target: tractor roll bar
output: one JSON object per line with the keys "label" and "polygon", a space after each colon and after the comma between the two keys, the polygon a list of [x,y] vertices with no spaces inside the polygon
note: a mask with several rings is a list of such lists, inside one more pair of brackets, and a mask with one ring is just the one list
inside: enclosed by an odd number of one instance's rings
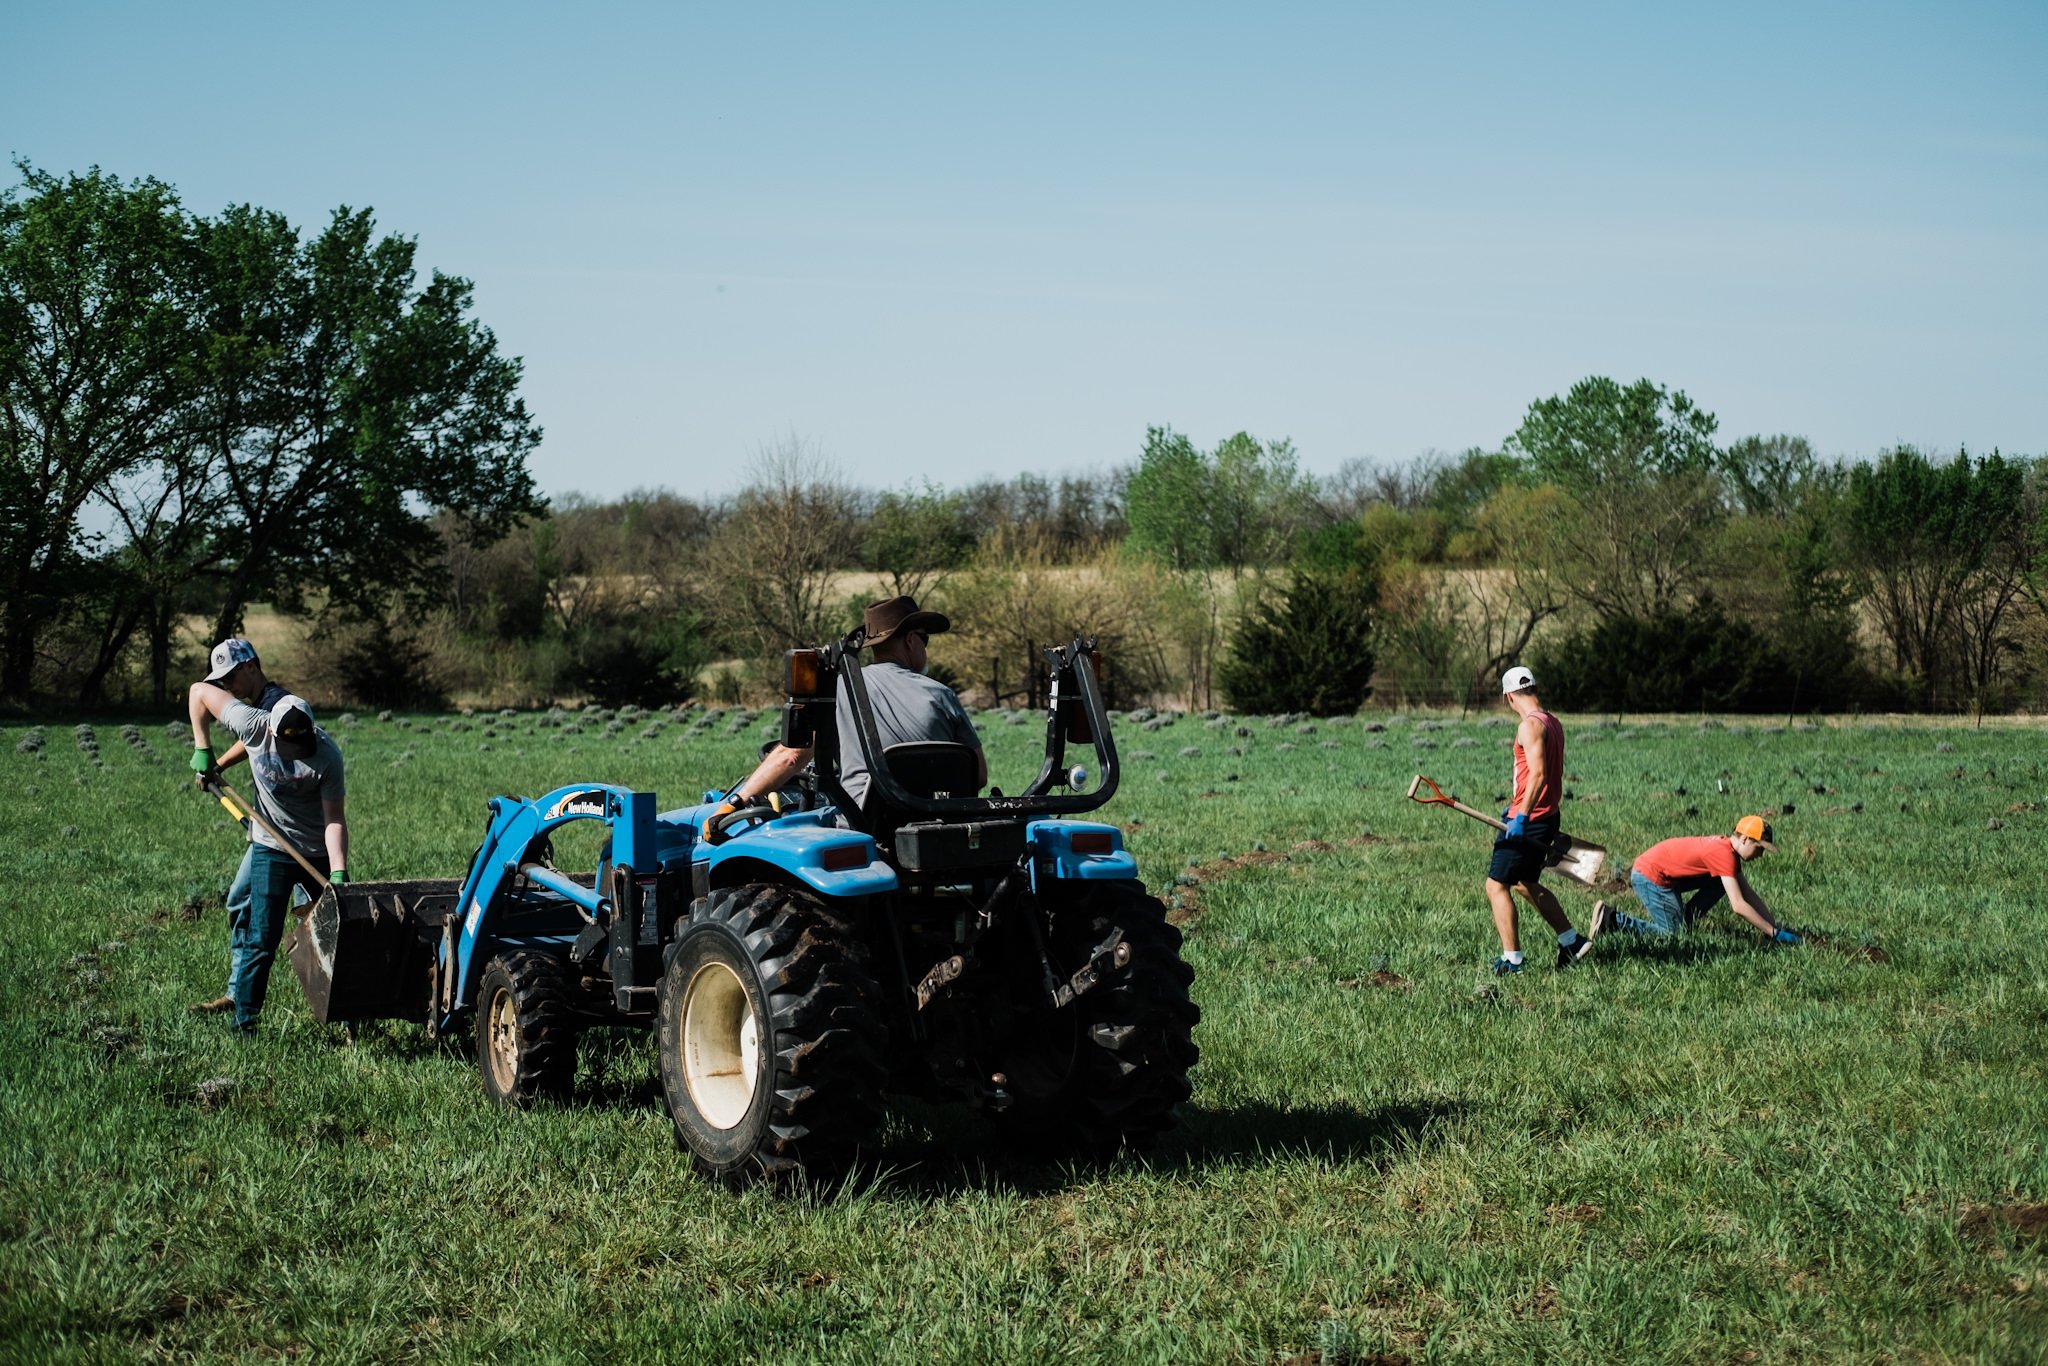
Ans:
{"label": "tractor roll bar", "polygon": [[[891,805],[920,816],[1062,814],[1092,811],[1109,802],[1119,783],[1118,757],[1092,665],[1093,640],[1080,638],[1045,652],[1054,673],[1053,700],[1049,716],[1045,764],[1034,782],[1020,795],[999,797],[929,798],[911,793],[898,784],[881,759],[882,747],[858,659],[863,634],[858,630],[827,650],[827,658],[848,692],[857,743],[867,763],[872,786]],[[1049,790],[1064,761],[1066,740],[1062,712],[1062,681],[1071,679],[1090,729],[1103,780],[1093,792],[1052,795]],[[837,775],[836,746],[831,757],[835,786]],[[836,711],[830,727],[836,732]]]}

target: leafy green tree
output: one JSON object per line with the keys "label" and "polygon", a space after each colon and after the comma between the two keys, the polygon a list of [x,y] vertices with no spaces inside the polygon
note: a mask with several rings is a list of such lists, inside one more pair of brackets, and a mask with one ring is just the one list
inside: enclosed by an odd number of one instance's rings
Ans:
{"label": "leafy green tree", "polygon": [[1524,462],[1527,478],[1562,488],[1572,505],[1541,530],[1540,540],[1518,552],[1547,558],[1558,581],[1601,620],[1650,619],[1676,612],[1713,582],[1715,533],[1725,513],[1712,438],[1718,421],[1681,393],[1671,394],[1646,379],[1625,388],[1609,378],[1593,377],[1577,383],[1567,395],[1534,402],[1506,449]]}
{"label": "leafy green tree", "polygon": [[1226,566],[1235,574],[1286,560],[1315,506],[1315,485],[1299,473],[1292,444],[1285,439],[1263,443],[1243,432],[1225,439],[1213,453],[1200,450],[1187,437],[1168,428],[1149,428],[1144,450],[1125,490],[1131,548],[1178,573]]}
{"label": "leafy green tree", "polygon": [[1779,688],[1786,711],[1854,704],[1872,694],[1872,684],[1858,654],[1855,606],[1859,595],[1856,580],[1844,569],[1838,531],[1847,472],[1838,465],[1820,460],[1803,437],[1782,435],[1746,437],[1731,444],[1721,456],[1725,495],[1732,514],[1725,526],[1716,591],[1736,618],[1756,628],[1784,675]]}
{"label": "leafy green tree", "polygon": [[1701,476],[1713,471],[1718,456],[1713,441],[1718,419],[1696,406],[1682,391],[1674,394],[1644,378],[1625,388],[1610,378],[1594,376],[1578,382],[1563,398],[1553,397],[1533,402],[1507,448],[1528,460],[1531,475],[1539,481],[1555,483],[1577,497],[1603,487],[1642,485],[1677,476]]}
{"label": "leafy green tree", "polygon": [[1373,577],[1361,568],[1336,571],[1296,570],[1284,592],[1263,592],[1245,617],[1218,672],[1218,680],[1236,710],[1256,713],[1303,712],[1315,715],[1350,714],[1370,696],[1374,664],[1373,611],[1377,595]]}
{"label": "leafy green tree", "polygon": [[1238,574],[1245,569],[1276,564],[1288,558],[1315,502],[1313,483],[1300,474],[1292,442],[1284,439],[1263,443],[1241,431],[1220,443],[1212,457],[1207,504],[1211,550],[1216,562]]}
{"label": "leafy green tree", "polygon": [[922,488],[886,492],[879,496],[864,521],[859,544],[859,567],[881,577],[887,596],[907,595],[921,598],[940,583],[947,572],[966,565],[974,550],[975,538],[959,514],[960,499],[927,482]]}
{"label": "leafy green tree", "polygon": [[181,442],[194,384],[194,328],[185,300],[191,226],[171,187],[149,178],[125,183],[96,169],[61,179],[18,162],[24,183],[0,198],[0,697],[25,698],[31,688],[39,637],[67,608],[83,586],[89,547],[79,514],[101,489]]}
{"label": "leafy green tree", "polygon": [[2010,630],[2043,547],[2041,518],[2029,492],[2027,463],[1992,454],[1974,462],[1961,450],[1951,461],[1937,463],[1913,447],[1899,447],[1849,473],[1842,526],[1849,565],[1857,576],[1899,670],[1919,682],[1924,705],[1952,704],[1968,697],[1980,705],[2016,646]]}
{"label": "leafy green tree", "polygon": [[1208,507],[1211,479],[1209,460],[1186,436],[1166,426],[1149,428],[1140,461],[1126,488],[1126,516],[1130,530],[1129,541],[1134,550],[1178,572],[1209,568],[1215,561],[1216,550]]}
{"label": "leafy green tree", "polygon": [[517,394],[521,363],[498,355],[493,334],[470,316],[471,283],[436,271],[424,288],[417,287],[412,240],[376,235],[371,212],[339,209],[323,232],[305,243],[280,215],[241,205],[200,227],[208,398],[203,427],[227,490],[225,516],[217,528],[221,578],[215,634],[237,630],[247,603],[260,597],[302,611],[317,591],[330,609],[375,617],[394,595],[421,605],[434,595],[442,542],[427,511],[451,510],[473,540],[488,542],[542,508],[524,461],[541,437]]}

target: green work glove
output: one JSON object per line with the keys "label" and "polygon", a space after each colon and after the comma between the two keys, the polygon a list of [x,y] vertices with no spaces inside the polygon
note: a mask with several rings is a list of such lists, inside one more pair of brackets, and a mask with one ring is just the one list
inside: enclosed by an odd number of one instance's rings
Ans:
{"label": "green work glove", "polygon": [[213,753],[209,747],[199,746],[194,748],[189,765],[193,772],[204,775],[215,768],[215,762]]}
{"label": "green work glove", "polygon": [[348,870],[344,868],[336,868],[331,871],[328,879],[331,884],[340,885],[346,884],[349,880]]}

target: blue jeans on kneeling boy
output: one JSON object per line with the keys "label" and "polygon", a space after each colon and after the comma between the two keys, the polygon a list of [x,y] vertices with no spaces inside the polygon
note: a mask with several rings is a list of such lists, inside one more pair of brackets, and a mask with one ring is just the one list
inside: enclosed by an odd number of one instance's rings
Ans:
{"label": "blue jeans on kneeling boy", "polygon": [[1626,931],[1664,936],[1674,935],[1687,928],[1726,895],[1721,878],[1710,875],[1684,879],[1672,888],[1662,887],[1639,871],[1631,870],[1631,883],[1645,915],[1643,919],[1617,911],[1617,925]]}

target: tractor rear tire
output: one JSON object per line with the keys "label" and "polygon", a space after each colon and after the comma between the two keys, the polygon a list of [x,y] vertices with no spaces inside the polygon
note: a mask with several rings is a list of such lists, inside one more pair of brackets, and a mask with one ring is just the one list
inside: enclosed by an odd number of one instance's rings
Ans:
{"label": "tractor rear tire", "polygon": [[486,966],[479,989],[475,1025],[477,1062],[486,1094],[496,1103],[512,1108],[526,1108],[543,1099],[564,1099],[572,1092],[579,1034],[560,962],[545,954],[510,950],[493,957]]}
{"label": "tractor rear tire", "polygon": [[727,1184],[835,1175],[851,1163],[880,1127],[887,1041],[881,992],[865,966],[865,953],[850,921],[817,897],[782,886],[759,884],[714,891],[667,951],[657,1010],[658,1049],[664,1090],[677,1138],[701,1172]]}
{"label": "tractor rear tire", "polygon": [[1124,1147],[1144,1148],[1176,1123],[1177,1109],[1192,1093],[1188,1075],[1200,1055],[1191,1033],[1201,1016],[1189,993],[1194,971],[1180,958],[1181,932],[1166,921],[1166,906],[1134,882],[1076,886],[1072,899],[1058,907],[1049,946],[1062,975],[1077,971],[1115,928],[1130,951],[1126,963],[1107,971],[1097,985],[1064,1008],[1038,1017],[1004,1062],[1011,1096],[999,1119],[1011,1137],[1040,1152],[1105,1159]]}

